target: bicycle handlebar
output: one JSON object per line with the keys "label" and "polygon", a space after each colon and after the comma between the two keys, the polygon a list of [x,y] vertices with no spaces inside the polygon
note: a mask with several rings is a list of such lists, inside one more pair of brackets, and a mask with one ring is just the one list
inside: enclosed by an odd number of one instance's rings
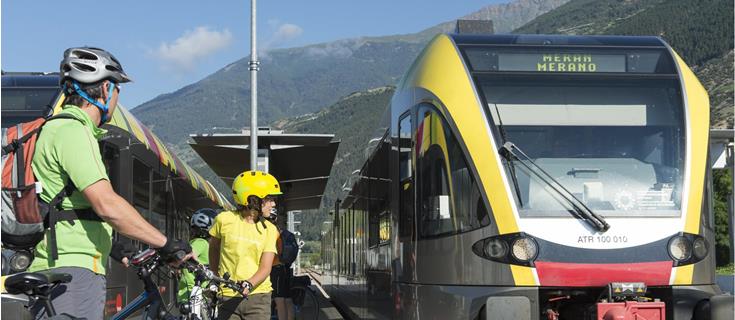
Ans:
{"label": "bicycle handlebar", "polygon": [[187,261],[185,264],[187,269],[195,274],[211,283],[220,284],[235,291],[247,299],[247,295],[243,294],[244,288],[241,284],[235,281],[229,279],[229,275],[225,274],[225,277],[220,277],[203,265],[196,263],[192,261]]}
{"label": "bicycle handlebar", "polygon": [[[203,265],[191,260],[188,260],[181,265],[200,277],[210,282],[220,284],[237,292],[247,299],[247,296],[243,294],[244,288],[240,283],[229,279],[229,275],[225,274],[225,277],[220,277]],[[156,249],[147,249],[135,255],[131,260],[131,264],[140,269],[157,269],[160,256]]]}

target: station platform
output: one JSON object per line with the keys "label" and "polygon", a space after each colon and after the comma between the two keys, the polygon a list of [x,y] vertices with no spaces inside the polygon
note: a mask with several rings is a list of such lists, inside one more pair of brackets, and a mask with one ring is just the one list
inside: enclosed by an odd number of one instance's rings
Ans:
{"label": "station platform", "polygon": [[312,285],[310,286],[312,290],[315,294],[318,300],[319,306],[318,320],[332,320],[345,319],[343,315],[339,311],[333,304],[325,291],[321,286],[321,282],[319,278],[319,274],[308,269],[304,269],[302,274],[308,275],[312,280]]}

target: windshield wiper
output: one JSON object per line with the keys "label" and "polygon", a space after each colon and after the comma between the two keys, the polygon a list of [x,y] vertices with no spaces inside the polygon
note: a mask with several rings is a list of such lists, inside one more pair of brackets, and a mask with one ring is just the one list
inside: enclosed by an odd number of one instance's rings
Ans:
{"label": "windshield wiper", "polygon": [[514,161],[513,158],[527,161],[517,161],[536,176],[565,200],[573,207],[578,216],[588,223],[597,230],[601,232],[607,231],[610,226],[602,217],[595,213],[560,183],[538,165],[512,142],[506,141],[501,148],[506,152],[501,152],[508,161]]}

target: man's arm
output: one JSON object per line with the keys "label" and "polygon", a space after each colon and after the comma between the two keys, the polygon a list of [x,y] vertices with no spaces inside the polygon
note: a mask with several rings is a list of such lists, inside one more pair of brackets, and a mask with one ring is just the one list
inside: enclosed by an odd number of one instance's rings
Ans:
{"label": "man's arm", "polygon": [[166,236],[162,234],[159,230],[146,221],[128,202],[117,194],[113,189],[109,181],[102,179],[90,185],[83,190],[82,193],[92,206],[93,210],[105,221],[111,225],[118,232],[132,239],[143,242],[155,248],[163,247],[167,240]]}
{"label": "man's arm", "polygon": [[213,237],[209,238],[209,269],[213,271],[215,274],[219,275],[218,268],[219,267],[220,253],[221,240]]}

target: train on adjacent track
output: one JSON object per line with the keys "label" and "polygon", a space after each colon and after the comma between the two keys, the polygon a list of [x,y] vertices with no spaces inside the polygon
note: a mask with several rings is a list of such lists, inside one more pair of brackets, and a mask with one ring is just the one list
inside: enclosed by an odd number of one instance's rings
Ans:
{"label": "train on adjacent track", "polygon": [[[118,106],[110,122],[102,126],[109,131],[100,142],[100,151],[114,190],[133,205],[151,223],[166,235],[181,239],[189,239],[189,218],[194,211],[200,208],[233,208],[225,196],[221,194],[206,180],[190,167],[184,163],[153,133],[122,106]],[[65,98],[60,92],[58,73],[33,73],[2,72],[2,128],[53,114],[59,110]],[[143,284],[132,268],[127,269],[109,258],[107,268],[107,294],[105,312],[106,317],[113,315],[143,290]],[[24,271],[32,258],[32,253],[15,251],[3,246],[3,274]],[[159,285],[168,308],[175,308],[176,283],[166,271],[158,271],[155,278]],[[3,304],[3,319],[7,315],[12,318],[20,317],[17,306]],[[115,241],[125,238],[115,232],[113,236]],[[142,243],[134,243],[142,250]]]}
{"label": "train on adjacent track", "polygon": [[379,135],[372,140],[367,160],[346,189],[344,199],[335,204],[334,221],[322,238],[322,283],[336,304],[350,317],[372,319],[631,319],[634,314],[650,319],[708,319],[724,306],[715,279],[714,236],[711,197],[712,188],[708,160],[709,102],[707,93],[685,62],[660,37],[442,34],[434,38],[419,55],[398,85],[384,116]]}

